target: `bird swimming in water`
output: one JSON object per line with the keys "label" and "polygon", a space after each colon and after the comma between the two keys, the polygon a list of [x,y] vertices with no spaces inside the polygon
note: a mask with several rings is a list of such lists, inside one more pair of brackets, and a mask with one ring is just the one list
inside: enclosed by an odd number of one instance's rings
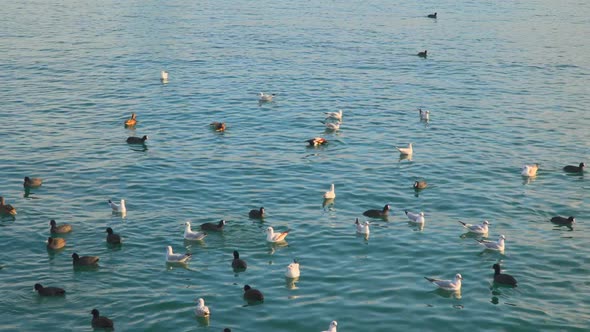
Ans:
{"label": "bird swimming in water", "polygon": [[169,73],[166,71],[162,70],[160,73],[160,79],[162,83],[167,83],[169,78]]}
{"label": "bird swimming in water", "polygon": [[328,143],[328,141],[324,138],[320,137],[316,137],[305,141],[310,145],[308,146],[318,146],[323,145]]}
{"label": "bird swimming in water", "polygon": [[567,218],[559,216],[556,216],[550,219],[551,222],[556,224],[563,225],[570,225],[570,226],[575,223],[575,218],[572,216],[571,216]]}
{"label": "bird swimming in water", "polygon": [[200,298],[197,300],[198,304],[197,307],[195,309],[195,315],[198,317],[209,317],[210,315],[210,311],[208,307],[206,306],[205,305],[204,299]]}
{"label": "bird swimming in water", "polygon": [[417,56],[425,58],[427,57],[427,50],[426,50],[422,52],[418,52],[417,55]]}
{"label": "bird swimming in water", "polygon": [[273,101],[273,97],[275,96],[274,92],[273,94],[266,94],[262,92],[260,92],[259,95],[259,102],[269,102]]}
{"label": "bird swimming in water", "polygon": [[42,185],[42,179],[40,178],[36,178],[24,177],[24,181],[23,186],[26,188],[31,188],[38,187]]}
{"label": "bird swimming in water", "polygon": [[145,134],[144,136],[140,138],[140,137],[131,136],[127,138],[126,142],[129,144],[145,144],[145,142],[148,138],[147,134],[146,136]]}
{"label": "bird swimming in water", "polygon": [[422,180],[423,181],[415,181],[413,185],[413,188],[418,190],[427,188],[428,185],[426,181]]}
{"label": "bird swimming in water", "polygon": [[244,289],[244,293],[243,296],[246,301],[250,303],[255,302],[261,302],[265,299],[264,298],[263,294],[259,290],[251,288],[249,285],[245,285],[243,289]]}
{"label": "bird swimming in water", "polygon": [[299,262],[295,259],[293,262],[288,265],[286,270],[285,275],[288,278],[292,278],[292,279],[301,277],[300,276]]}
{"label": "bird swimming in water", "polygon": [[585,164],[586,163],[582,162],[578,165],[580,166],[568,165],[566,166],[562,169],[566,172],[575,173],[582,173],[585,167]]}
{"label": "bird swimming in water", "polygon": [[239,270],[241,271],[246,270],[247,266],[247,263],[239,257],[239,252],[236,250],[234,250],[233,253],[232,268],[235,270]]}
{"label": "bird swimming in water", "polygon": [[286,232],[274,233],[273,227],[269,226],[266,230],[267,235],[266,239],[268,243],[269,242],[273,243],[285,241],[285,239],[290,231],[290,230],[284,231]]}
{"label": "bird swimming in water", "polygon": [[99,258],[98,256],[80,256],[76,253],[72,253],[73,265],[76,266],[90,266],[97,265]]}
{"label": "bird swimming in water", "polygon": [[496,263],[492,266],[495,271],[494,274],[494,282],[500,284],[509,285],[515,287],[517,286],[517,282],[515,278],[512,276],[508,274],[502,274],[500,265]]}
{"label": "bird swimming in water", "polygon": [[126,127],[131,127],[135,126],[137,122],[136,118],[136,114],[134,113],[132,113],[130,118],[126,120],[124,124],[125,124]]}
{"label": "bird swimming in water", "polygon": [[38,283],[34,285],[35,292],[36,290],[40,296],[62,296],[66,293],[64,289],[57,287],[44,287],[40,284]]}
{"label": "bird swimming in water", "polygon": [[220,132],[225,131],[226,127],[226,126],[225,122],[212,122],[210,125],[214,130]]}
{"label": "bird swimming in water", "polygon": [[428,14],[427,17],[430,18],[436,19],[437,17],[437,12],[436,12],[432,14]]}
{"label": "bird swimming in water", "polygon": [[462,224],[464,228],[466,228],[469,232],[477,234],[487,234],[488,232],[488,228],[489,222],[485,219],[481,225],[475,225],[464,223],[466,222],[458,221],[458,222]]}
{"label": "bird swimming in water", "polygon": [[16,210],[13,206],[9,204],[5,204],[5,202],[4,197],[1,197],[0,195],[0,214],[10,215],[14,216],[17,214]]}
{"label": "bird swimming in water", "polygon": [[94,309],[90,312],[93,316],[91,323],[92,327],[95,328],[114,329],[114,324],[112,320],[104,316],[100,316],[99,313],[98,309]]}
{"label": "bird swimming in water", "polygon": [[106,238],[106,242],[110,244],[121,244],[121,239],[120,235],[113,233],[113,231],[111,227],[107,227],[106,229],[106,233],[108,233]]}
{"label": "bird swimming in water", "polygon": [[204,223],[200,225],[200,229],[204,231],[222,231],[225,225],[226,225],[226,221],[225,220],[221,220],[217,223]]}
{"label": "bird swimming in water", "polygon": [[325,192],[323,198],[326,199],[334,199],[336,197],[334,184],[331,184],[331,186],[330,190]]}
{"label": "bird swimming in water", "polygon": [[341,109],[337,112],[325,112],[324,114],[326,115],[325,120],[332,119],[334,119],[340,122],[341,120],[342,122],[342,116],[343,114]]}
{"label": "bird swimming in water", "polygon": [[47,249],[54,250],[63,249],[61,248],[65,247],[66,243],[65,239],[61,238],[56,238],[48,237],[47,244]]}
{"label": "bird swimming in water", "polygon": [[171,246],[167,246],[166,253],[166,262],[169,263],[185,263],[191,258],[192,254],[190,253],[180,254],[174,253]]}
{"label": "bird swimming in water", "polygon": [[197,241],[203,240],[207,235],[207,233],[205,232],[198,232],[192,231],[190,222],[188,220],[186,223],[185,221],[185,226],[184,239],[188,240]]}
{"label": "bird swimming in water", "polygon": [[539,169],[539,164],[526,165],[525,163],[521,169],[521,175],[527,177],[533,177],[537,175],[538,167]]}
{"label": "bird swimming in water", "polygon": [[53,220],[50,220],[50,232],[53,234],[59,234],[68,233],[72,231],[72,228],[70,224],[67,224],[57,225],[55,220],[51,219]]}
{"label": "bird swimming in water", "polygon": [[257,219],[261,219],[264,218],[265,214],[265,210],[264,207],[260,207],[260,209],[259,210],[251,209],[249,213],[249,218]]}
{"label": "bird swimming in water", "polygon": [[335,320],[330,323],[329,328],[328,330],[322,331],[323,332],[337,332],[337,320],[336,322]]}
{"label": "bird swimming in water", "polygon": [[434,284],[438,287],[444,290],[453,291],[457,291],[461,289],[461,286],[463,278],[462,277],[458,272],[453,280],[444,280],[426,277],[424,277],[425,279]]}
{"label": "bird swimming in water", "polygon": [[387,217],[389,213],[390,207],[387,203],[383,208],[382,210],[378,210],[374,209],[368,210],[362,213],[364,214],[362,215],[373,218],[378,218]]}
{"label": "bird swimming in water", "polygon": [[408,155],[412,155],[413,153],[413,147],[411,142],[410,144],[409,142],[408,147],[402,147],[402,148],[395,146],[395,148],[401,153],[399,154]]}

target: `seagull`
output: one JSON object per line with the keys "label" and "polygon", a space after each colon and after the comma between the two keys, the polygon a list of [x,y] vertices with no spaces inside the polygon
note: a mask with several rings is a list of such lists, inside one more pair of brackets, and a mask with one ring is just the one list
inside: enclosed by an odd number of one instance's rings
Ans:
{"label": "seagull", "polygon": [[174,254],[171,246],[167,246],[166,257],[166,262],[169,263],[185,263],[190,259],[192,255],[191,253],[181,254]]}
{"label": "seagull", "polygon": [[195,232],[191,230],[191,225],[189,221],[185,222],[185,226],[184,239],[189,240],[197,241],[202,240],[207,236],[207,233],[203,232]]}
{"label": "seagull", "polygon": [[427,50],[426,50],[422,52],[419,52],[417,55],[417,56],[425,58],[427,57]]}
{"label": "seagull", "polygon": [[515,278],[508,274],[502,274],[500,265],[496,263],[492,266],[495,271],[494,276],[494,282],[500,284],[508,285],[512,286],[517,287],[517,282]]}
{"label": "seagull", "polygon": [[163,83],[167,83],[168,82],[169,74],[167,71],[162,70],[160,74],[161,75],[160,79]]}
{"label": "seagull", "polygon": [[531,165],[524,165],[522,168],[521,175],[524,176],[528,177],[532,177],[536,176],[539,166],[538,164],[535,164]]}
{"label": "seagull", "polygon": [[489,222],[485,219],[481,225],[474,225],[465,223],[461,221],[457,221],[460,223],[468,230],[468,232],[479,234],[484,234],[488,233],[488,228]]}
{"label": "seagull", "polygon": [[273,101],[273,97],[275,96],[274,92],[273,94],[266,94],[262,92],[260,92],[259,97],[259,101],[262,102],[269,102]]}
{"label": "seagull", "polygon": [[325,144],[329,143],[328,142],[325,138],[320,137],[316,137],[305,141],[310,145],[308,146],[317,146]]}
{"label": "seagull", "polygon": [[498,251],[503,251],[505,248],[505,237],[504,235],[500,235],[498,241],[492,241],[476,239],[481,245],[485,246],[485,249],[493,250]]}
{"label": "seagull", "polygon": [[459,291],[461,288],[461,284],[462,276],[458,272],[453,280],[443,280],[425,277],[425,279],[439,287],[439,288],[450,291]]}
{"label": "seagull", "polygon": [[117,204],[113,202],[110,200],[108,200],[108,203],[112,209],[113,212],[120,213],[125,213],[126,211],[125,200],[121,198],[120,203],[121,204]]}
{"label": "seagull", "polygon": [[335,320],[330,323],[329,328],[328,330],[322,331],[323,332],[337,332],[337,320],[336,322]]}
{"label": "seagull", "polygon": [[137,122],[136,118],[136,114],[134,113],[132,113],[131,117],[124,122],[126,123],[124,123],[126,127],[130,127],[135,126]]}
{"label": "seagull", "polygon": [[413,150],[412,143],[409,143],[408,147],[406,148],[400,148],[396,146],[395,148],[401,153],[399,154],[407,155],[411,155],[413,154]]}
{"label": "seagull", "polygon": [[335,184],[331,184],[331,188],[330,190],[325,192],[323,198],[326,199],[333,199],[336,197],[334,185]]}
{"label": "seagull", "polygon": [[411,222],[419,224],[423,224],[425,223],[424,212],[421,212],[418,214],[413,213],[406,210],[404,212]]}
{"label": "seagull", "polygon": [[325,112],[326,116],[325,118],[326,120],[330,119],[334,119],[340,121],[338,122],[342,121],[342,111],[341,109],[337,112]]}
{"label": "seagull", "polygon": [[31,188],[38,187],[42,185],[42,179],[40,178],[34,178],[24,177],[24,181],[23,186],[26,188]]}
{"label": "seagull", "polygon": [[578,165],[580,166],[568,165],[563,168],[564,171],[572,173],[578,173],[583,172],[583,171],[585,167],[585,163],[583,162],[582,162]]}
{"label": "seagull", "polygon": [[197,300],[198,304],[194,311],[196,316],[199,317],[208,317],[210,316],[210,312],[208,307],[206,306],[205,305],[204,299],[200,298]]}
{"label": "seagull", "polygon": [[266,240],[269,242],[274,243],[284,241],[290,230],[284,231],[286,232],[276,233],[275,235],[273,227],[269,226],[266,230],[267,235]]}
{"label": "seagull", "polygon": [[366,221],[362,224],[360,223],[358,218],[357,217],[355,222],[356,228],[356,232],[360,234],[367,234],[367,236],[370,232],[369,226],[370,222],[368,221]]}
{"label": "seagull", "polygon": [[420,119],[425,121],[429,121],[429,117],[430,111],[428,110],[423,111],[420,107],[418,110],[419,110]]}
{"label": "seagull", "polygon": [[332,131],[336,131],[340,129],[341,122],[325,122],[326,130]]}
{"label": "seagull", "polygon": [[437,12],[433,13],[435,14],[428,14],[427,17],[430,18],[436,19],[437,17]]}
{"label": "seagull", "polygon": [[287,271],[286,269],[285,276],[288,278],[298,278],[300,275],[299,264],[297,260],[295,259],[294,261],[287,266]]}

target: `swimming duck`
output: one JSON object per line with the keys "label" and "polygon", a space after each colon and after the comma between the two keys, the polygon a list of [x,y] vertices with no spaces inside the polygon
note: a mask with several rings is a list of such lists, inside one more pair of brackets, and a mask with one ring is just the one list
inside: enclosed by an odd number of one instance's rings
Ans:
{"label": "swimming duck", "polygon": [[70,224],[67,224],[57,225],[55,220],[51,219],[53,220],[50,220],[50,232],[54,234],[59,234],[68,233],[72,231],[72,228]]}
{"label": "swimming duck", "polygon": [[247,263],[239,257],[239,252],[236,250],[234,250],[233,253],[232,268],[235,270],[245,270],[247,267]]}
{"label": "swimming duck", "polygon": [[407,155],[411,155],[413,154],[413,150],[412,143],[409,143],[407,148],[401,148],[396,146],[395,148],[401,153],[399,154]]}
{"label": "swimming duck", "polygon": [[140,138],[140,137],[131,136],[127,138],[126,142],[129,144],[145,144],[145,142],[148,138],[147,134],[146,136],[145,134],[144,136]]}
{"label": "swimming duck", "polygon": [[91,323],[92,327],[95,328],[114,329],[114,324],[112,320],[106,317],[102,316],[99,315],[99,311],[96,309],[92,309],[91,313],[93,316]]}
{"label": "swimming duck", "polygon": [[225,220],[221,220],[217,223],[204,223],[200,225],[200,229],[204,231],[222,231],[225,225],[226,225],[226,221]]}
{"label": "swimming duck", "polygon": [[197,300],[198,304],[194,311],[196,316],[199,317],[209,317],[210,315],[210,311],[208,307],[206,306],[205,305],[204,299],[200,298]]}
{"label": "swimming duck", "polygon": [[427,50],[426,50],[422,52],[418,52],[417,55],[417,56],[425,58],[427,57]]}
{"label": "swimming duck", "polygon": [[65,290],[61,288],[57,287],[43,287],[41,284],[37,283],[34,286],[35,291],[37,291],[40,296],[61,296],[65,295]]}
{"label": "swimming duck", "polygon": [[342,111],[341,109],[337,112],[325,112],[324,114],[326,115],[325,119],[327,120],[330,119],[334,119],[338,121],[342,121]]}
{"label": "swimming duck", "polygon": [[322,331],[323,332],[337,332],[337,320],[336,322],[335,320],[330,323],[329,328],[328,330]]}
{"label": "swimming duck", "polygon": [[571,216],[567,218],[559,216],[554,216],[556,217],[551,218],[551,222],[556,224],[563,225],[570,225],[575,223],[575,218],[572,216]]}
{"label": "swimming duck", "polygon": [[191,225],[189,221],[185,222],[185,226],[184,239],[189,240],[196,241],[203,240],[207,235],[207,233],[203,232],[196,232],[191,230]]}
{"label": "swimming duck", "polygon": [[273,94],[266,94],[262,92],[260,92],[259,95],[259,102],[271,102],[273,99],[274,95],[275,96],[274,92]]}
{"label": "swimming duck", "polygon": [[248,302],[261,302],[265,299],[264,298],[263,294],[259,290],[251,288],[249,285],[245,285],[243,289],[244,289],[244,293],[243,295],[244,299]]}
{"label": "swimming duck", "polygon": [[330,190],[325,192],[323,198],[326,199],[334,199],[336,197],[334,184],[331,184],[331,186]]}
{"label": "swimming duck", "polygon": [[250,218],[263,219],[265,215],[265,211],[263,207],[259,207],[261,208],[258,210],[252,209],[254,210],[250,210],[249,215]]}
{"label": "swimming duck", "polygon": [[166,71],[162,70],[160,74],[160,79],[163,83],[167,83],[169,78],[169,73]]}
{"label": "swimming duck", "polygon": [[531,165],[524,165],[521,170],[521,174],[522,176],[533,177],[537,175],[538,167],[539,169],[539,164],[535,164]]}
{"label": "swimming duck", "polygon": [[275,243],[284,241],[290,230],[288,230],[284,232],[278,233],[274,233],[274,231],[273,227],[269,226],[266,230],[267,236],[266,238],[267,242]]}
{"label": "swimming duck", "polygon": [[437,17],[437,12],[433,13],[435,14],[428,14],[427,17],[430,18],[436,19]]}
{"label": "swimming duck", "polygon": [[415,181],[413,185],[413,188],[416,189],[423,189],[427,188],[428,185],[427,182],[422,180],[423,181]]}
{"label": "swimming duck", "polygon": [[24,177],[24,181],[23,186],[26,188],[31,188],[38,187],[42,185],[42,179],[40,178],[34,178]]}
{"label": "swimming duck", "polygon": [[358,218],[356,218],[355,223],[356,228],[356,232],[360,234],[367,234],[367,236],[370,232],[370,230],[369,228],[370,222],[368,221],[363,222],[365,223],[360,223]]}
{"label": "swimming duck", "polygon": [[285,275],[288,278],[292,278],[292,279],[301,277],[300,276],[300,273],[299,264],[297,260],[295,258],[294,261],[288,265],[286,270]]}
{"label": "swimming duck", "polygon": [[61,238],[56,238],[48,237],[47,244],[47,249],[56,250],[63,248],[66,244],[66,243],[65,239]]}
{"label": "swimming duck", "polygon": [[185,263],[191,258],[192,254],[190,253],[180,254],[174,253],[171,246],[167,246],[166,257],[166,262],[169,263]]}
{"label": "swimming duck", "polygon": [[131,117],[124,122],[126,123],[124,123],[126,127],[130,127],[135,126],[137,122],[136,118],[136,114],[134,113],[132,113]]}
{"label": "swimming duck", "polygon": [[461,289],[461,282],[463,279],[461,275],[458,272],[453,280],[443,280],[432,278],[425,277],[425,279],[434,284],[438,287],[445,290],[452,291],[457,291]]}
{"label": "swimming duck", "polygon": [[364,212],[363,211],[363,215],[368,217],[375,218],[380,218],[388,216],[390,208],[390,207],[387,203],[383,208],[382,210],[378,210],[374,209],[368,210]]}
{"label": "swimming duck", "polygon": [[219,132],[224,131],[225,131],[226,128],[226,124],[223,122],[212,122],[210,125],[214,130]]}
{"label": "swimming duck", "polygon": [[508,274],[502,274],[500,265],[496,263],[496,264],[493,265],[493,269],[495,270],[494,275],[494,281],[495,283],[508,285],[516,287],[517,283],[516,279],[512,276]]}
{"label": "swimming duck", "polygon": [[113,212],[118,213],[126,213],[126,209],[125,200],[123,199],[121,199],[119,204],[112,202],[114,201],[108,200],[108,203],[111,208]]}
{"label": "swimming duck", "polygon": [[108,233],[106,238],[106,242],[110,244],[121,244],[121,239],[120,235],[113,233],[113,231],[111,227],[107,227],[109,228],[106,228],[106,233]]}
{"label": "swimming duck", "polygon": [[477,234],[484,234],[488,233],[488,228],[489,222],[485,219],[481,225],[475,225],[464,223],[466,222],[458,221],[458,222],[462,224],[464,228],[466,228],[469,232]]}
{"label": "swimming duck", "polygon": [[73,253],[72,255],[73,261],[73,265],[78,266],[86,266],[97,265],[99,258],[98,256],[82,256],[80,257],[77,253]]}
{"label": "swimming duck", "polygon": [[5,202],[4,197],[1,197],[0,195],[0,214],[11,215],[13,216],[17,214],[16,210],[13,206],[9,204],[5,204]]}
{"label": "swimming duck", "polygon": [[585,167],[585,163],[583,162],[582,162],[578,165],[580,166],[568,165],[563,168],[565,172],[578,173],[583,172],[583,171]]}
{"label": "swimming duck", "polygon": [[498,241],[491,241],[479,239],[476,239],[479,243],[485,247],[485,249],[499,251],[504,251],[505,247],[505,237],[504,235],[500,235]]}
{"label": "swimming duck", "polygon": [[308,146],[317,146],[326,144],[329,142],[324,138],[320,137],[316,137],[305,141],[310,145]]}
{"label": "swimming duck", "polygon": [[424,212],[421,212],[417,214],[415,213],[410,212],[406,210],[404,212],[411,222],[419,224],[423,224],[425,223]]}

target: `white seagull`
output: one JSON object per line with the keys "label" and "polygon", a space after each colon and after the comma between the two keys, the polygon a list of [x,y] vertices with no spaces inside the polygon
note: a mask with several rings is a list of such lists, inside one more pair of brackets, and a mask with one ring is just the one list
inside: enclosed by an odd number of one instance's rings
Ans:
{"label": "white seagull", "polygon": [[330,190],[325,192],[323,197],[325,198],[323,199],[334,199],[336,197],[334,184],[331,184],[331,188]]}
{"label": "white seagull", "polygon": [[267,235],[266,240],[269,242],[274,243],[284,241],[290,230],[284,231],[286,232],[276,233],[275,235],[273,227],[269,226],[266,230]]}
{"label": "white seagull", "polygon": [[120,213],[125,213],[126,211],[125,200],[121,198],[120,203],[121,204],[117,204],[108,199],[108,203],[110,207],[111,207],[113,212]]}
{"label": "white seagull", "polygon": [[209,317],[210,315],[210,311],[208,307],[206,306],[205,305],[204,299],[200,298],[197,300],[198,304],[194,311],[196,316],[199,317]]}
{"label": "white seagull", "polygon": [[409,143],[408,147],[406,148],[400,148],[396,146],[395,148],[400,152],[400,154],[408,155],[412,155],[413,154],[413,150],[412,143]]}
{"label": "white seagull", "polygon": [[340,129],[341,122],[326,122],[325,125],[327,130],[334,131],[336,131]]}
{"label": "white seagull", "polygon": [[262,102],[270,102],[274,99],[272,98],[276,95],[274,93],[272,94],[266,94],[262,92],[260,92],[259,97],[259,101]]}
{"label": "white seagull", "polygon": [[439,287],[439,288],[450,291],[459,291],[461,288],[461,283],[462,277],[458,272],[453,280],[443,280],[432,278],[425,277],[425,279]]}
{"label": "white seagull", "polygon": [[521,175],[524,176],[529,177],[533,177],[537,175],[537,173],[539,166],[538,164],[528,165],[525,164],[522,168],[521,171]]}
{"label": "white seagull", "polygon": [[171,263],[185,263],[190,259],[192,254],[191,253],[181,254],[174,254],[171,246],[167,246],[166,257],[166,262]]}
{"label": "white seagull", "polygon": [[503,251],[505,248],[505,237],[504,235],[500,235],[498,241],[492,241],[476,239],[479,243],[485,247],[485,249],[493,250],[498,251]]}
{"label": "white seagull", "polygon": [[405,213],[411,222],[419,224],[423,224],[425,223],[424,212],[421,212],[417,214],[405,210]]}
{"label": "white seagull", "polygon": [[168,78],[169,76],[167,71],[162,70],[160,74],[161,76],[160,78],[163,83],[167,83],[168,82]]}
{"label": "white seagull", "polygon": [[430,111],[428,110],[423,111],[420,107],[419,109],[420,119],[425,121],[429,121],[429,117]]}
{"label": "white seagull", "polygon": [[325,118],[326,120],[330,119],[334,119],[340,121],[342,121],[342,111],[341,109],[337,112],[325,112],[326,116]]}
{"label": "white seagull", "polygon": [[458,222],[462,224],[464,228],[466,228],[469,232],[479,234],[487,234],[488,232],[488,228],[489,222],[485,219],[481,225],[475,225],[464,223],[466,222],[458,221]]}
{"label": "white seagull", "polygon": [[330,323],[329,328],[328,330],[322,331],[323,332],[337,332],[337,320],[336,322],[335,320]]}
{"label": "white seagull", "polygon": [[207,235],[207,233],[203,232],[195,232],[191,230],[191,226],[190,222],[186,221],[185,226],[184,239],[196,241],[204,239]]}
{"label": "white seagull", "polygon": [[355,222],[356,228],[356,232],[360,234],[365,234],[369,235],[370,233],[369,224],[371,223],[368,221],[366,221],[362,224],[360,223],[358,218],[357,217]]}
{"label": "white seagull", "polygon": [[293,278],[291,279],[298,278],[299,278],[300,274],[299,264],[297,260],[295,259],[294,261],[287,266],[287,271],[286,269],[285,276],[288,278]]}

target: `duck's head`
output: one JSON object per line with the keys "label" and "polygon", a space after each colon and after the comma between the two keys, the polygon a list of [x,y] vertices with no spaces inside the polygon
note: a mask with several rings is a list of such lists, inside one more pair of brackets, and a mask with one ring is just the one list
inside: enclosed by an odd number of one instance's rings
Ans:
{"label": "duck's head", "polygon": [[495,263],[496,264],[493,264],[492,268],[498,273],[500,272],[500,268],[501,269],[499,264]]}
{"label": "duck's head", "polygon": [[233,254],[234,259],[239,259],[239,253],[236,249],[235,251],[234,249]]}
{"label": "duck's head", "polygon": [[252,288],[248,285],[246,285],[243,287],[244,291],[247,291],[251,289]]}
{"label": "duck's head", "polygon": [[71,257],[75,260],[79,260],[79,256],[78,254],[74,252]]}
{"label": "duck's head", "polygon": [[50,225],[55,227],[56,225],[56,221],[52,219],[51,221],[50,219]]}
{"label": "duck's head", "polygon": [[109,227],[106,229],[106,233],[111,234],[113,234],[113,231],[111,227]]}
{"label": "duck's head", "polygon": [[43,287],[41,284],[37,283],[34,285],[34,289],[37,291],[38,291],[44,288]]}
{"label": "duck's head", "polygon": [[91,312],[91,313],[95,318],[99,317],[99,311],[97,309],[93,309]]}
{"label": "duck's head", "polygon": [[148,138],[148,137],[149,136],[145,135],[142,137],[142,141],[146,141]]}
{"label": "duck's head", "polygon": [[583,162],[582,161],[579,165],[579,167],[583,169],[584,167],[585,169],[585,163]]}
{"label": "duck's head", "polygon": [[569,222],[574,223],[575,223],[575,217],[571,216],[568,218],[568,220]]}

